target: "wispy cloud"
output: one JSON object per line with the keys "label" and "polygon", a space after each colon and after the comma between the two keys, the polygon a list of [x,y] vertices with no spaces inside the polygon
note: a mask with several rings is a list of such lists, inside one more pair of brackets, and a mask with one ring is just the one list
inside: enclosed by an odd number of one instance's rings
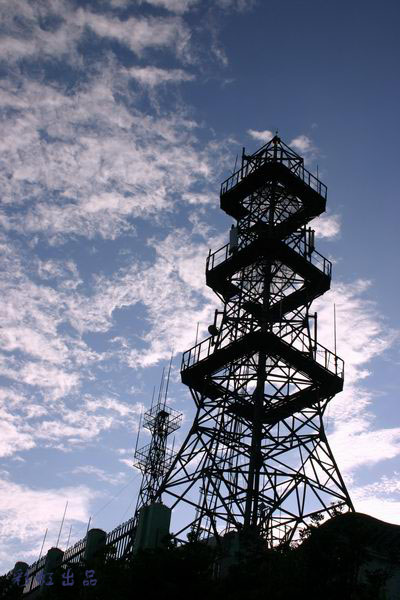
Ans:
{"label": "wispy cloud", "polygon": [[[77,66],[82,65],[83,57],[79,52],[77,45],[88,29],[103,39],[113,39],[124,45],[138,56],[142,56],[145,50],[152,49],[169,50],[184,60],[190,60],[190,31],[184,21],[178,16],[144,16],[121,19],[118,15],[75,7],[72,3],[62,0],[45,0],[39,4],[35,3],[31,4],[21,0],[16,0],[11,5],[0,7],[0,13],[7,32],[0,41],[0,55],[12,62],[25,57],[31,58],[36,55],[42,59],[52,57],[62,57]],[[51,26],[43,27],[43,21],[46,17]]]}
{"label": "wispy cloud", "polygon": [[114,96],[109,71],[99,80],[72,96],[33,82],[25,82],[20,89],[10,90],[0,97],[0,105],[20,107],[8,120],[3,133],[3,201],[6,205],[0,217],[3,227],[9,231],[17,231],[24,234],[44,234],[53,244],[62,241],[64,235],[81,235],[90,239],[98,235],[113,240],[122,233],[134,232],[132,218],[160,215],[160,211],[170,211],[176,202],[182,199],[182,192],[207,181],[221,168],[223,157],[219,147],[212,144],[199,148],[195,135],[197,124],[182,113],[174,112],[164,117],[145,115],[132,111]]}
{"label": "wispy cloud", "polygon": [[[204,284],[204,262],[207,251],[206,243],[194,243],[188,231],[176,229],[162,240],[154,239],[151,243],[157,256],[153,264],[145,266],[135,262],[111,279],[103,277],[97,280],[95,294],[82,303],[82,298],[70,296],[68,311],[71,321],[78,330],[93,329],[107,330],[111,324],[111,315],[120,308],[140,303],[146,308],[147,312],[144,330],[141,337],[143,347],[127,350],[122,337],[116,341],[120,346],[120,357],[134,368],[152,365],[169,357],[171,350],[181,351],[193,344],[193,331],[186,326],[187,322],[193,323],[202,322],[201,330],[205,330],[216,302],[213,294]],[[222,245],[222,241],[218,235],[214,240],[216,246]]]}
{"label": "wispy cloud", "polygon": [[[40,549],[40,542],[46,529],[48,529],[47,542],[48,546],[55,545],[66,500],[68,498],[68,520],[78,526],[88,521],[89,512],[89,503],[97,495],[84,485],[54,489],[35,489],[11,482],[8,478],[3,476],[0,480],[0,529],[3,541],[0,553],[0,560],[8,560],[9,556],[16,556],[21,560],[32,562],[38,557]],[[18,543],[24,543],[24,551],[23,555],[17,553]],[[65,531],[60,545],[65,547]]]}
{"label": "wispy cloud", "polygon": [[96,467],[92,465],[82,465],[73,469],[72,474],[88,476],[86,475],[93,476],[100,481],[113,485],[119,485],[125,482],[127,478],[127,472],[111,473],[107,472],[103,469]]}
{"label": "wispy cloud", "polygon": [[194,75],[180,69],[162,69],[151,66],[144,67],[132,67],[127,70],[127,73],[141,84],[145,86],[153,87],[168,83],[180,83],[186,81],[192,81],[195,77]]}
{"label": "wispy cloud", "polygon": [[309,164],[313,162],[317,158],[319,154],[319,150],[309,136],[302,134],[292,139],[288,145],[298,152],[304,159],[305,164]]}
{"label": "wispy cloud", "polygon": [[317,237],[322,238],[332,239],[337,237],[340,233],[341,223],[341,219],[340,215],[336,214],[332,214],[328,212],[322,215],[314,220],[311,225],[315,232]]}
{"label": "wispy cloud", "polygon": [[351,490],[354,503],[358,511],[373,515],[391,523],[395,523],[400,524],[400,487],[399,474],[395,471],[392,476],[382,476],[378,481],[362,486],[353,485]]}
{"label": "wispy cloud", "polygon": [[270,130],[258,130],[248,129],[247,131],[248,135],[254,139],[263,143],[265,143],[269,141],[274,137],[274,133]]}
{"label": "wispy cloud", "polygon": [[329,348],[333,348],[333,305],[336,304],[337,326],[337,353],[345,360],[345,380],[344,391],[330,403],[327,415],[329,426],[329,440],[340,468],[344,471],[351,482],[359,468],[393,458],[400,454],[400,428],[375,428],[372,409],[373,403],[379,395],[379,390],[373,391],[365,386],[365,380],[370,374],[370,362],[381,355],[393,345],[398,336],[397,332],[387,329],[376,305],[364,296],[371,282],[359,280],[353,283],[336,283],[330,291],[312,305],[318,312],[318,328],[320,341]]}
{"label": "wispy cloud", "polygon": [[[165,9],[172,13],[182,14],[188,11],[192,8],[199,4],[200,0],[139,0],[139,3],[151,5],[156,7],[160,7]],[[129,0],[112,0],[116,4],[120,3],[126,5],[128,4]]]}

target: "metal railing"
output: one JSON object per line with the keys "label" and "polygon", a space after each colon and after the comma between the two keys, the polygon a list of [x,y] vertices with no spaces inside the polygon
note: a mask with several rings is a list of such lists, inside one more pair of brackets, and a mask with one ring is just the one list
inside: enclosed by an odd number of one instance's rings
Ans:
{"label": "metal railing", "polygon": [[[314,266],[330,278],[332,269],[332,263],[317,251],[313,249],[304,253],[300,253],[298,248],[294,241],[288,240],[287,245]],[[230,244],[228,243],[212,254],[209,254],[206,261],[206,272],[208,272],[226,261],[234,258],[234,254],[230,252]]]}
{"label": "metal railing", "polygon": [[306,169],[298,160],[294,160],[287,156],[284,150],[278,149],[276,156],[269,152],[259,154],[252,157],[237,171],[223,182],[221,186],[221,196],[234,188],[246,177],[257,170],[266,163],[278,162],[287,166],[291,172],[319,194],[326,199],[327,195],[327,186],[320,181],[319,179]]}
{"label": "metal railing", "polygon": [[[300,330],[292,328],[289,324],[275,323],[271,331],[283,342],[293,349],[308,357],[322,367],[331,373],[343,379],[344,377],[344,361],[339,357],[320,344],[316,343],[305,333]],[[247,322],[248,326],[241,332],[235,332],[239,334],[233,339],[231,335],[231,330],[229,327],[221,328],[218,337],[211,336],[207,338],[184,353],[183,352],[181,370],[183,371],[190,368],[211,356],[214,352],[227,347],[242,339],[246,335],[262,331],[258,321],[252,320]]]}
{"label": "metal railing", "polygon": [[128,545],[130,543],[131,537],[135,524],[135,520],[132,516],[132,518],[116,527],[116,528],[107,534],[106,543],[106,547],[110,547],[113,546],[115,551],[114,558],[122,558],[124,555]]}
{"label": "metal railing", "polygon": [[25,574],[25,585],[23,591],[24,595],[25,594],[35,589],[41,585],[40,579],[45,565],[46,556],[40,557],[40,559],[29,566]]}
{"label": "metal railing", "polygon": [[[114,558],[122,558],[131,539],[131,535],[134,527],[134,517],[118,526],[113,530],[107,534],[105,548],[110,550]],[[46,560],[46,555],[39,560],[29,566],[25,576],[25,584],[23,592],[25,594],[31,592],[40,586],[42,582],[42,575]],[[60,568],[66,568],[68,564],[77,564],[83,562],[87,541],[86,537],[77,542],[71,547],[66,550],[60,564]]]}
{"label": "metal railing", "polygon": [[86,537],[77,542],[71,547],[66,550],[63,557],[63,563],[67,562],[70,563],[76,563],[80,562],[83,558],[85,552],[86,546]]}

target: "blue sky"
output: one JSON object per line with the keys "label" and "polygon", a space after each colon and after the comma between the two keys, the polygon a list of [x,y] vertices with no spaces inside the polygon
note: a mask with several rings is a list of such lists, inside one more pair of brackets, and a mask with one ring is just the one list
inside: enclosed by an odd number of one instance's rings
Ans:
{"label": "blue sky", "polygon": [[338,352],[346,361],[345,390],[329,405],[328,436],[357,510],[400,524],[400,460],[398,279],[398,139],[399,133],[398,2],[355,2],[204,0],[2,0],[0,53],[1,175],[0,243],[1,247],[0,474],[1,567],[3,572],[18,560],[35,561],[45,529],[49,528],[45,549],[55,544],[66,500],[69,504],[60,545],[64,547],[72,525],[71,543],[84,536],[89,515],[93,525],[109,530],[132,515],[140,477],[131,466],[140,411],[147,405],[173,350],[175,354],[170,395],[172,407],[184,413],[184,424],[176,438],[179,445],[194,413],[189,392],[179,381],[180,353],[194,344],[197,321],[203,338],[218,301],[205,284],[204,271],[207,252],[226,243],[231,220],[219,210],[219,184],[231,173],[242,146],[253,152],[278,129],[283,140],[305,157],[307,166],[328,185],[328,213],[315,222],[318,250],[334,261],[332,290],[313,305],[319,312],[320,342],[333,347],[333,303],[337,306]]}

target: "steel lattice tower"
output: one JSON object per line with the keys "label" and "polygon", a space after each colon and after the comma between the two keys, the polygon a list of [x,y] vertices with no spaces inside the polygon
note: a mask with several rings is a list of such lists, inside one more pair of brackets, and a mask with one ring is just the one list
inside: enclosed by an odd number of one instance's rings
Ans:
{"label": "steel lattice tower", "polygon": [[181,370],[182,382],[189,386],[197,408],[193,424],[160,488],[164,501],[172,507],[185,504],[185,523],[176,534],[178,538],[191,531],[202,538],[217,538],[229,531],[255,531],[273,545],[284,540],[290,541],[314,514],[323,513],[326,517],[339,507],[353,511],[352,504],[328,443],[323,424],[323,415],[329,401],[343,388],[344,364],[340,358],[317,342],[317,315],[309,312],[312,301],[330,288],[331,263],[314,249],[314,232],[306,224],[325,211],[327,187],[304,168],[304,160],[276,136],[251,156],[243,154],[241,168],[223,183],[221,189],[221,208],[238,222],[232,227],[230,243],[207,257],[206,281],[223,302],[223,310],[216,312],[215,322],[209,329],[211,336],[184,353]]}
{"label": "steel lattice tower", "polygon": [[[159,493],[160,486],[173,460],[174,451],[167,446],[168,436],[180,427],[183,415],[166,404],[172,360],[171,358],[166,384],[164,392],[164,370],[162,375],[157,402],[152,404],[149,410],[144,413],[142,426],[151,433],[151,442],[144,447],[135,450],[135,460],[134,464],[142,473],[142,480],[138,496],[134,518],[136,523],[141,508],[161,500]],[[139,440],[140,426],[139,424],[138,438]]]}

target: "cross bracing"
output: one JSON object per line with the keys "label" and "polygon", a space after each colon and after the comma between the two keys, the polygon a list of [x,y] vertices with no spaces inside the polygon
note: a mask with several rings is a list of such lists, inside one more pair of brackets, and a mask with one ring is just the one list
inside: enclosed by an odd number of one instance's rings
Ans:
{"label": "cross bracing", "polygon": [[203,538],[217,540],[228,531],[256,531],[272,545],[295,537],[315,513],[330,514],[339,507],[352,510],[352,504],[325,434],[323,416],[329,401],[343,389],[344,363],[336,354],[317,342],[317,315],[310,312],[311,302],[330,288],[332,264],[315,249],[313,231],[307,223],[325,211],[327,187],[304,168],[303,159],[276,137],[251,156],[243,155],[241,168],[221,185],[221,208],[237,221],[228,244],[207,257],[206,282],[223,302],[210,329],[211,335],[183,354],[181,373],[182,381],[190,388],[197,411],[189,432],[160,486],[159,493],[170,507],[185,507],[185,516],[175,533],[183,539],[189,531]]}

